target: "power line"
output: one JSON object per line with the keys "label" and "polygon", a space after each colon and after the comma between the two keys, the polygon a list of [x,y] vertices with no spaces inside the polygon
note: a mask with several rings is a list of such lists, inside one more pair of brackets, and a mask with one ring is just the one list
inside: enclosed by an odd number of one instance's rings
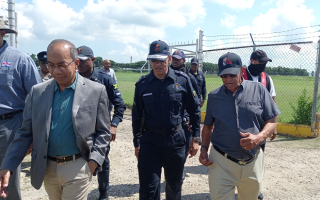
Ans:
{"label": "power line", "polygon": [[[320,32],[320,30],[317,31],[302,33],[287,35],[279,35],[267,37],[255,37],[255,39],[260,38],[268,38],[283,37],[287,37],[299,35],[306,34],[308,34]],[[205,41],[213,41],[224,40],[228,40],[243,39],[249,39],[245,37],[246,38],[225,38],[213,40],[202,40]],[[248,36],[249,38],[249,35]]]}
{"label": "power line", "polygon": [[[293,29],[282,31],[269,33],[265,33],[253,34],[251,35],[263,35],[274,34],[279,33],[288,32],[300,29],[315,27],[320,26],[320,23],[319,25],[315,25],[311,26],[301,27]],[[230,36],[244,36],[248,34],[238,34],[236,35],[222,35],[208,36],[205,37],[218,37],[223,36],[221,37]]]}
{"label": "power line", "polygon": [[[298,38],[289,40],[275,41],[254,41],[257,42],[285,42],[298,40],[302,39],[306,39],[311,38],[320,37],[320,35],[318,36],[306,37],[302,38]],[[251,43],[252,41],[250,40],[248,41],[243,41],[233,42],[222,44],[215,45],[211,45],[209,46],[204,44],[204,46],[211,47],[225,45],[229,44],[242,43]]]}

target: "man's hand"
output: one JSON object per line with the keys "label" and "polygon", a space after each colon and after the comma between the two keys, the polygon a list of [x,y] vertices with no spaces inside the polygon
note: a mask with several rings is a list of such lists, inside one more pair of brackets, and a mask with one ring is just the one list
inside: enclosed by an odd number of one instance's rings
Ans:
{"label": "man's hand", "polygon": [[210,166],[213,162],[213,160],[210,160],[209,162],[207,150],[205,148],[201,148],[200,152],[201,151],[199,158],[199,162],[203,165],[206,166]]}
{"label": "man's hand", "polygon": [[2,169],[1,171],[0,169],[0,197],[6,198],[7,196],[8,198],[8,193],[6,189],[8,187],[10,175],[10,171],[6,169]]}
{"label": "man's hand", "polygon": [[248,133],[244,133],[240,132],[240,135],[244,138],[240,139],[240,145],[241,145],[243,149],[248,150],[252,149],[256,147],[258,145],[263,141],[265,140],[261,137],[261,135],[260,134],[256,135],[252,134],[247,132]]}
{"label": "man's hand", "polygon": [[202,100],[200,104],[200,109],[204,104],[205,100]]}
{"label": "man's hand", "polygon": [[270,140],[271,141],[275,139],[277,135],[277,131],[275,128],[275,131],[269,136]]}
{"label": "man's hand", "polygon": [[194,140],[193,139],[190,143],[189,151],[188,152],[190,155],[189,159],[190,158],[196,155],[199,149],[199,145],[198,141]]}
{"label": "man's hand", "polygon": [[135,147],[135,155],[138,161],[140,147]]}
{"label": "man's hand", "polygon": [[30,154],[32,151],[33,145],[32,143],[28,150],[26,154],[26,156]]}
{"label": "man's hand", "polygon": [[117,127],[111,124],[110,127],[111,137],[110,142],[115,141],[116,137],[116,131]]}
{"label": "man's hand", "polygon": [[92,176],[94,172],[98,165],[94,162],[90,161],[88,163]]}

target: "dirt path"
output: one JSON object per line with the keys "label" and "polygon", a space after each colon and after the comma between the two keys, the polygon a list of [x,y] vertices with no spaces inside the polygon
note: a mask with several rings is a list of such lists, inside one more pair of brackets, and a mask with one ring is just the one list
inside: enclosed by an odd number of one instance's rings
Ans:
{"label": "dirt path", "polygon": [[[292,145],[292,141],[286,141],[283,138],[274,142],[268,142],[266,149],[265,171],[263,188],[262,191],[266,200],[320,200],[320,149],[308,149],[302,148]],[[130,112],[127,112],[124,121],[119,125],[117,137],[116,141],[111,144],[110,158],[111,162],[110,185],[110,199],[138,199],[138,191],[139,187],[137,166],[132,139]],[[188,160],[185,167],[186,177],[183,187],[183,200],[203,200],[210,199],[209,194],[207,173],[208,169],[200,164],[197,157]],[[30,176],[29,172],[30,164],[30,156],[27,156],[22,165],[21,179],[22,195],[24,200],[35,199],[48,199],[45,191],[43,187],[39,190],[35,190],[30,183]],[[89,195],[88,200],[94,200],[98,198],[97,183],[96,177],[94,177],[92,183],[92,190]],[[162,177],[162,199],[164,199],[164,189],[165,183]]]}

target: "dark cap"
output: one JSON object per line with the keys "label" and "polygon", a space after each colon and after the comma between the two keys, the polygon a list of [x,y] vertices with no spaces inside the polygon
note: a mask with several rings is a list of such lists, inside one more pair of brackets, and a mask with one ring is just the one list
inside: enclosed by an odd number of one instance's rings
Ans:
{"label": "dark cap", "polygon": [[242,62],[240,57],[237,54],[229,52],[220,57],[218,63],[219,69],[218,76],[225,74],[239,74],[240,70],[242,66]]}
{"label": "dark cap", "polygon": [[84,46],[81,46],[77,48],[78,54],[78,58],[81,60],[87,60],[89,58],[94,57],[94,55],[92,49],[88,47],[83,45]]}
{"label": "dark cap", "polygon": [[45,51],[41,51],[43,52],[39,52],[37,55],[38,60],[46,62],[47,60],[47,52]]}
{"label": "dark cap", "polygon": [[151,43],[147,60],[154,59],[162,61],[165,61],[168,57],[170,55],[169,46],[163,41],[159,40]]}
{"label": "dark cap", "polygon": [[185,55],[183,51],[179,50],[176,50],[172,55],[172,57],[176,58],[180,60],[181,59],[185,59]]}
{"label": "dark cap", "polygon": [[191,59],[191,64],[194,64],[192,63],[198,64],[198,59],[194,57],[194,58]]}
{"label": "dark cap", "polygon": [[255,50],[251,55],[250,59],[257,60],[259,60],[259,62],[268,62],[268,61],[272,62],[273,61],[269,58],[268,58],[266,53],[262,50]]}

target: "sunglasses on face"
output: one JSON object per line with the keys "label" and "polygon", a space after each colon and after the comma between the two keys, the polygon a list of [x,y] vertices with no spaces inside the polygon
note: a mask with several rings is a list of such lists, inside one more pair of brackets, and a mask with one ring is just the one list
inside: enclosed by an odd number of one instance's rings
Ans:
{"label": "sunglasses on face", "polygon": [[232,79],[233,78],[237,76],[237,74],[224,74],[219,77],[223,78],[227,78],[229,75]]}
{"label": "sunglasses on face", "polygon": [[155,59],[150,59],[150,61],[155,63],[156,62],[158,61],[162,63],[166,61],[163,61]]}

